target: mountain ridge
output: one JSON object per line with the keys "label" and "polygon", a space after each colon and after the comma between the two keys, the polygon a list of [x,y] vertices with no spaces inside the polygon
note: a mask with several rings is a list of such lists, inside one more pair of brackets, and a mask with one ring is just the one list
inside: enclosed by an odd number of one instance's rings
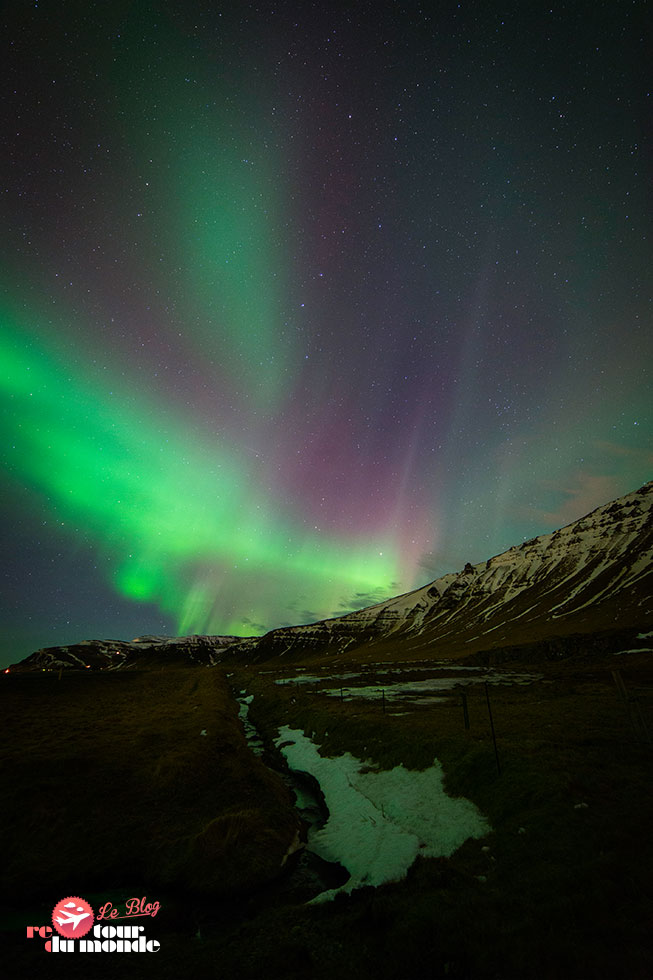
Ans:
{"label": "mountain ridge", "polygon": [[422,587],[367,608],[319,623],[273,630],[255,642],[253,654],[257,660],[292,655],[301,645],[305,654],[352,653],[354,647],[365,647],[367,654],[383,655],[400,642],[402,659],[409,654],[419,658],[429,649],[437,656],[458,657],[504,645],[541,641],[549,637],[650,625],[653,615],[653,527],[652,523],[653,487],[653,482],[601,506],[561,528],[533,538],[475,565],[467,562],[462,571],[447,574]]}
{"label": "mountain ridge", "polygon": [[451,572],[419,588],[361,610],[310,624],[277,628],[260,637],[142,637],[134,641],[89,641],[69,647],[54,647],[35,652],[19,665],[22,669],[52,669],[69,665],[119,668],[137,660],[143,666],[145,653],[157,660],[185,659],[203,665],[236,658],[255,662],[281,658],[289,660],[356,656],[360,659],[420,659],[426,656],[459,659],[502,648],[554,642],[558,638],[596,634],[632,632],[653,626],[653,480],[634,491],[598,507],[582,517],[554,531],[533,538],[475,565],[468,562],[460,572]]}

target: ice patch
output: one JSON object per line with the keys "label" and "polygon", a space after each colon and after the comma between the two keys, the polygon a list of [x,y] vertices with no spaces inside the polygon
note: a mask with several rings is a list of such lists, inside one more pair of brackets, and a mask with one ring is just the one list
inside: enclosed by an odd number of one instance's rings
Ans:
{"label": "ice patch", "polygon": [[542,679],[542,674],[503,671],[499,672],[488,671],[480,677],[476,675],[459,677],[434,677],[421,680],[403,681],[391,681],[370,685],[323,689],[319,693],[328,696],[335,697],[343,695],[348,699],[355,698],[380,699],[382,690],[386,701],[391,702],[399,700],[413,699],[430,694],[436,696],[443,692],[451,692],[462,686],[476,685],[483,682],[493,685],[526,685]]}
{"label": "ice patch", "polygon": [[325,860],[342,864],[350,873],[350,879],[339,888],[322,892],[313,901],[326,901],[340,892],[349,893],[362,886],[376,886],[403,878],[417,857],[447,857],[460,847],[466,839],[483,837],[491,828],[475,805],[467,799],[449,797],[443,789],[443,770],[438,760],[429,770],[413,771],[399,766],[390,771],[372,771],[360,760],[347,753],[336,758],[322,757],[313,742],[300,731],[283,726],[276,742],[291,768],[310,772],[320,784],[330,815],[322,829],[309,831],[308,848]]}
{"label": "ice patch", "polygon": [[242,691],[241,696],[236,699],[239,705],[238,716],[243,726],[247,743],[256,756],[261,756],[264,751],[264,745],[257,730],[252,724],[249,719],[249,707],[254,699],[254,695],[244,696],[246,692]]}
{"label": "ice patch", "polygon": [[625,654],[652,653],[650,646],[643,648],[636,648],[618,651],[613,653],[614,656],[619,656]]}

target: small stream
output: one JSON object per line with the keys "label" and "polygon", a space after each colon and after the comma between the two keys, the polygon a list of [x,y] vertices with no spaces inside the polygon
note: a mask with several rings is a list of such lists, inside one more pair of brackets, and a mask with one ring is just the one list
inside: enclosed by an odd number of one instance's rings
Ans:
{"label": "small stream", "polygon": [[[284,897],[291,901],[308,901],[321,892],[340,887],[350,878],[349,872],[340,864],[327,861],[312,851],[307,844],[299,855],[294,867],[287,876],[270,886],[279,897]],[[329,812],[318,781],[309,772],[288,768],[270,769],[283,779],[293,792],[296,798],[295,807],[302,821],[312,830],[317,830],[325,825],[329,817]],[[258,730],[249,719],[249,707],[254,697],[242,691],[236,698],[239,707],[239,717],[243,725],[247,742],[254,754],[262,758],[265,751],[264,742]]]}

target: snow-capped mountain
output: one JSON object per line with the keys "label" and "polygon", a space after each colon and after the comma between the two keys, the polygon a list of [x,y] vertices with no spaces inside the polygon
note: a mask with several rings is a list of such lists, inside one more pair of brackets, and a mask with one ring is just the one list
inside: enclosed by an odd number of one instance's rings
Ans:
{"label": "snow-capped mountain", "polygon": [[484,562],[444,576],[419,589],[369,608],[315,624],[274,630],[257,641],[248,641],[239,651],[251,659],[296,658],[314,655],[353,654],[364,659],[394,655],[403,659],[431,655],[439,657],[460,657],[484,650],[538,643],[557,649],[561,637],[611,631],[635,631],[650,627],[653,620],[653,481],[555,532],[538,536]]}
{"label": "snow-capped mountain", "polygon": [[298,660],[346,655],[363,660],[467,657],[471,655],[501,656],[500,651],[537,648],[537,655],[557,656],[571,647],[588,649],[590,634],[592,649],[617,645],[624,639],[653,629],[653,481],[638,490],[598,508],[584,517],[552,533],[538,536],[485,561],[446,575],[419,589],[345,616],[307,625],[275,629],[262,637],[240,638],[231,636],[141,637],[131,642],[102,640],[40,650],[17,666],[21,669],[57,669],[61,667],[114,669],[172,662],[208,664],[235,659],[248,663],[279,658]]}
{"label": "snow-capped mountain", "polygon": [[230,636],[208,636],[162,637],[149,635],[136,638],[132,641],[116,640],[86,640],[75,644],[51,647],[39,650],[11,669],[32,670],[57,670],[62,668],[116,670],[132,667],[178,663],[195,663],[203,665],[211,665],[219,659],[223,650],[236,642],[243,642],[242,638]]}

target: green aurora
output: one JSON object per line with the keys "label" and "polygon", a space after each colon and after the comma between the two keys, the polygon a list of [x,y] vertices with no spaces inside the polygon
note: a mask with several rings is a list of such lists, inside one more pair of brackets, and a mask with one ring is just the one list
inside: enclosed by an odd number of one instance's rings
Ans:
{"label": "green aurora", "polygon": [[[105,556],[111,556],[112,583],[122,595],[140,602],[153,602],[174,619],[179,632],[243,632],[241,588],[248,589],[248,619],[253,623],[266,623],[280,590],[303,596],[320,611],[356,594],[387,596],[397,573],[396,559],[390,546],[372,548],[331,541],[295,529],[281,502],[273,512],[268,493],[260,488],[256,465],[215,439],[212,443],[189,439],[189,423],[173,417],[158,404],[117,385],[103,391],[39,344],[25,349],[26,328],[5,311],[1,338],[2,390],[10,411],[3,414],[2,436],[13,447],[13,477],[44,494],[56,520],[74,536],[82,527]],[[274,590],[253,586],[257,578],[274,577]],[[232,596],[234,615],[224,612]],[[246,585],[241,581],[240,568],[247,572]]]}

